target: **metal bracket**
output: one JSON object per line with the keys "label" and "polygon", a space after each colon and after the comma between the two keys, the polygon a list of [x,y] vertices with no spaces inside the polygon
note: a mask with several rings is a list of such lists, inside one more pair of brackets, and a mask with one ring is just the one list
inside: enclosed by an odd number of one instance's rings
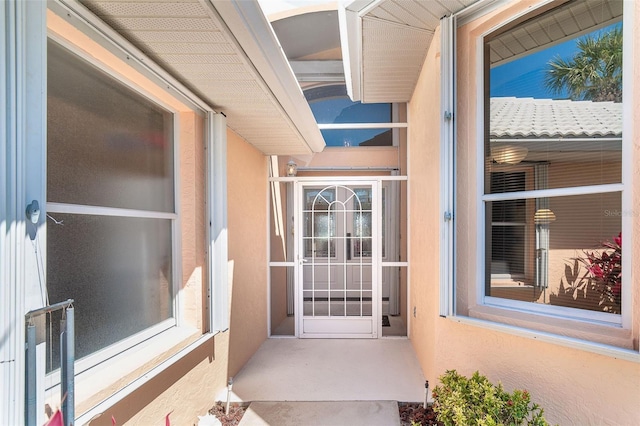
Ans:
{"label": "metal bracket", "polygon": [[451,221],[453,217],[451,212],[450,211],[446,211],[445,213],[444,211],[444,221]]}

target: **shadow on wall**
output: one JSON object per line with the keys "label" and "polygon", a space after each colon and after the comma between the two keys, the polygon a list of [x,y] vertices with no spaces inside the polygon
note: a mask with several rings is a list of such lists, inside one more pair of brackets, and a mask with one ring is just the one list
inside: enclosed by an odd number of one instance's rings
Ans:
{"label": "shadow on wall", "polygon": [[620,295],[620,291],[615,292],[612,286],[590,276],[589,270],[580,266],[578,259],[574,259],[573,264],[565,264],[565,277],[560,282],[558,293],[552,293],[549,298],[549,303],[553,305],[601,312],[620,313],[621,302]]}
{"label": "shadow on wall", "polygon": [[[125,424],[139,412],[141,407],[146,407],[162,394],[167,388],[167,384],[174,384],[183,379],[188,378],[190,372],[196,368],[196,366],[205,361],[210,364],[214,361],[215,345],[213,337],[205,341],[197,348],[181,359],[171,368],[167,369],[152,379],[142,387],[136,390],[125,399],[116,404],[107,411],[92,419],[89,423],[92,426],[112,426],[112,417],[116,422],[116,424]],[[163,417],[173,409],[167,406],[167,413],[157,413],[159,417]],[[195,394],[199,393],[202,389],[198,388],[192,390]],[[182,397],[188,397],[183,394]]]}
{"label": "shadow on wall", "polygon": [[565,264],[565,274],[566,286],[561,278],[558,294],[550,296],[550,303],[563,306],[619,314],[621,310],[622,276],[622,236],[620,232],[618,236],[602,243],[599,249],[589,251],[584,249],[582,256],[572,259],[572,263]]}

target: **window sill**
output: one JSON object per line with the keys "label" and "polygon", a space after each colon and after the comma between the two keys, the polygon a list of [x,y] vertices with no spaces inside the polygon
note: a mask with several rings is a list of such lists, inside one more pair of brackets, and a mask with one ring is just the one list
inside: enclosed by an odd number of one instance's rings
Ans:
{"label": "window sill", "polygon": [[200,330],[184,327],[173,327],[96,366],[76,375],[75,380],[75,388],[77,424],[84,424],[140,387],[161,372],[168,368],[199,345],[212,338],[214,334],[201,334]]}
{"label": "window sill", "polygon": [[595,353],[615,358],[636,362],[640,362],[640,353],[634,347],[634,341],[631,331],[613,326],[605,326],[597,324],[591,324],[565,319],[561,319],[491,307],[477,306],[469,310],[469,316],[451,316],[446,318],[456,322],[485,328],[498,331]]}

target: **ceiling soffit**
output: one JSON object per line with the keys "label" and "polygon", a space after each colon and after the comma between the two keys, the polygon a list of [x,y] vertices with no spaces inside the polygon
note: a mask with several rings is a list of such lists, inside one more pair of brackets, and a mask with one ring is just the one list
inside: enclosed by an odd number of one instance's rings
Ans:
{"label": "ceiling soffit", "polygon": [[125,0],[81,0],[83,4],[111,27],[215,109],[227,115],[227,125],[266,155],[294,155],[322,151],[324,142],[309,108],[272,30],[256,2],[243,0],[236,1],[182,0],[165,1]]}
{"label": "ceiling soffit", "polygon": [[396,23],[367,16],[363,18],[362,23],[363,40],[362,45],[363,66],[362,81],[363,88],[362,95],[362,102],[370,103],[383,102],[405,102],[410,99],[421,69],[434,32],[425,29],[405,26]]}
{"label": "ceiling soffit", "polygon": [[413,0],[356,0],[343,7],[341,11],[341,31],[343,51],[345,55],[345,74],[349,80],[347,84],[350,96],[354,99],[367,103],[374,102],[408,102],[412,95],[435,30],[438,26],[441,17],[460,11],[477,0],[445,0],[435,1]]}

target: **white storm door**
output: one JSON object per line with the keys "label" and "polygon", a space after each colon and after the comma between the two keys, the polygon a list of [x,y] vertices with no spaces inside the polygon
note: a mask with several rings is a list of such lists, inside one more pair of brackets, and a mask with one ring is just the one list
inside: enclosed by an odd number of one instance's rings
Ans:
{"label": "white storm door", "polygon": [[378,182],[362,181],[338,184],[314,183],[299,183],[299,195],[298,246],[298,321],[299,337],[331,338],[335,337],[374,338],[378,336],[379,287],[378,270],[380,241],[373,237],[379,235]]}

